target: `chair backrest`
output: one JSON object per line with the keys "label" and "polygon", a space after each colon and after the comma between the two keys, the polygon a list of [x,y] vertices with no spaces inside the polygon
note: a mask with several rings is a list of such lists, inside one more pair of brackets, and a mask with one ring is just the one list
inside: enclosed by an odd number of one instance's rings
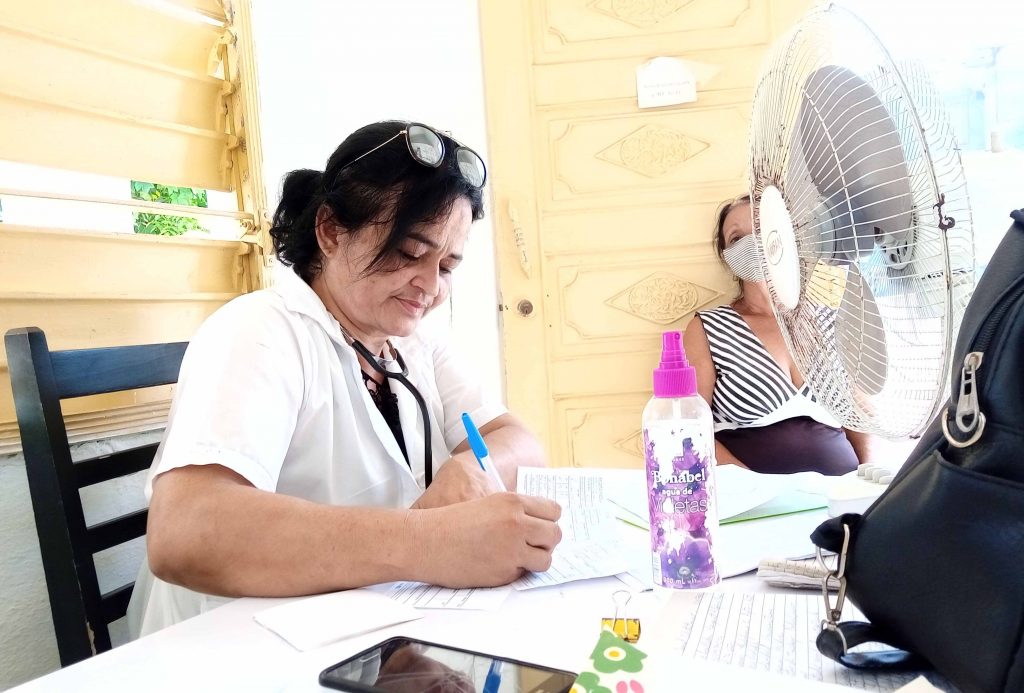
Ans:
{"label": "chair backrest", "polygon": [[50,352],[43,331],[31,327],[8,330],[4,339],[39,543],[62,667],[111,648],[108,624],[125,615],[134,581],[101,595],[93,554],[146,534],[147,509],[142,509],[89,527],[85,522],[79,489],[149,468],[158,445],[151,444],[73,463],[60,404],[62,399],[176,383],[187,342]]}

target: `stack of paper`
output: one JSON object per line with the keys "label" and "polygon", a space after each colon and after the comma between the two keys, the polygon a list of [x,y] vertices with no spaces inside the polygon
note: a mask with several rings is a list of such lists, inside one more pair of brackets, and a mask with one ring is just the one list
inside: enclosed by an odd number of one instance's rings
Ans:
{"label": "stack of paper", "polygon": [[554,469],[519,467],[517,489],[520,494],[547,497],[561,504],[562,514],[559,523],[563,536],[562,541],[555,550],[549,570],[542,573],[529,573],[512,584],[520,590],[560,584],[573,581],[615,575],[627,570],[627,562],[617,547],[617,531],[606,505],[603,478],[599,472],[590,472],[573,469]]}
{"label": "stack of paper", "polygon": [[551,567],[546,571],[541,573],[529,572],[511,584],[516,590],[523,590],[556,585],[579,580],[616,575],[626,570],[626,563],[617,548],[597,541],[578,541],[559,546],[554,553]]}
{"label": "stack of paper", "polygon": [[[914,673],[890,673],[849,669],[821,655],[816,649],[815,642],[826,614],[824,600],[818,595],[715,592],[695,593],[680,591],[673,594],[662,611],[662,617],[652,630],[654,640],[675,643],[676,656],[749,670],[836,684],[866,691],[894,691],[916,678]],[[863,615],[847,600],[843,616],[845,620],[864,620]],[[948,691],[948,682],[936,675],[929,675],[932,683]],[[873,643],[860,646],[860,651],[886,649],[883,644]]]}
{"label": "stack of paper", "polygon": [[[781,559],[763,559],[758,563],[757,576],[769,584],[776,586],[792,588],[821,590],[823,579],[830,573],[829,569],[821,565],[814,559],[798,561]],[[833,578],[829,578],[829,589],[834,591],[838,589],[839,581]]]}
{"label": "stack of paper", "polygon": [[[811,472],[783,475],[760,474],[734,465],[722,465],[715,468],[719,520],[722,524],[787,514],[826,507],[825,491],[827,480],[821,473]],[[608,490],[607,497],[614,514],[619,520],[644,529],[649,529],[646,480],[641,472]]]}
{"label": "stack of paper", "polygon": [[419,582],[394,582],[372,588],[381,591],[395,601],[420,609],[473,610],[497,610],[512,591],[509,587],[482,588],[467,588],[457,589],[440,587]]}
{"label": "stack of paper", "polygon": [[[721,526],[716,537],[715,553],[720,575],[725,578],[745,573],[755,569],[762,558],[769,557],[795,559],[812,555],[815,549],[808,537],[821,520],[820,513],[807,513],[802,511],[826,507],[824,491],[828,480],[819,473],[807,472],[788,475],[765,475],[732,465],[716,466],[716,484]],[[645,530],[649,529],[646,482],[642,470],[630,475],[625,475],[606,491],[608,506],[615,517],[628,524]],[[648,581],[649,568],[632,570],[633,575]],[[760,519],[755,523],[745,522],[753,519]]]}
{"label": "stack of paper", "polygon": [[342,639],[422,617],[415,609],[399,603],[367,589],[358,589],[312,597],[274,607],[255,613],[253,617],[259,624],[278,635],[300,651],[307,651]]}

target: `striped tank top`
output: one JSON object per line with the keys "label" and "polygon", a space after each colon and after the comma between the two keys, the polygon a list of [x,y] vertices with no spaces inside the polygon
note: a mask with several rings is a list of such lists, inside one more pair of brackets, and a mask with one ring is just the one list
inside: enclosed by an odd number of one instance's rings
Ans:
{"label": "striped tank top", "polygon": [[839,428],[840,424],[817,400],[806,383],[800,389],[794,385],[788,372],[784,372],[740,314],[726,304],[710,311],[698,311],[707,338],[716,374],[716,381],[711,404],[716,431],[741,428],[766,426],[789,418],[808,417],[828,426]]}

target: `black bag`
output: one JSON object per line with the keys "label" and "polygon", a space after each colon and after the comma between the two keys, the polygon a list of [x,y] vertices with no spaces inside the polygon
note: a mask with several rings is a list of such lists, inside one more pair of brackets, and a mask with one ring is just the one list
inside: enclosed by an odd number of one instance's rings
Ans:
{"label": "black bag", "polygon": [[[994,255],[969,304],[956,345],[950,402],[937,416],[887,491],[861,515],[849,514],[824,522],[811,536],[816,545],[839,553],[845,593],[871,623],[837,623],[839,610],[833,610],[817,641],[822,653],[852,668],[880,670],[927,668],[929,664],[965,692],[1018,693],[1024,691],[1024,307],[1024,209],[1010,215],[1015,220]],[[874,641],[891,645],[900,651],[848,653],[857,644]]]}

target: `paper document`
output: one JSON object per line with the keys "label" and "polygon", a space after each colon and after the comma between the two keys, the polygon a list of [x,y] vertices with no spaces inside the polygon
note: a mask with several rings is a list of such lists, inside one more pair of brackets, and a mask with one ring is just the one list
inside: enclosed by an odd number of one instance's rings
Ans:
{"label": "paper document", "polygon": [[629,524],[649,530],[649,514],[646,479],[642,470],[638,470],[637,472],[619,480],[615,485],[607,490],[606,497],[608,502],[615,517]]}
{"label": "paper document", "polygon": [[[723,465],[715,467],[716,495],[719,511],[719,520],[723,524],[826,507],[827,503],[825,494],[827,479],[819,473],[809,472],[781,475],[760,474],[734,465]],[[649,516],[646,481],[641,471],[607,490],[606,495],[615,518],[645,529],[649,528]]]}
{"label": "paper document", "polygon": [[816,549],[809,536],[825,518],[823,513],[810,512],[784,515],[760,519],[756,522],[733,523],[721,525],[715,537],[715,555],[721,577],[726,578],[755,570],[763,558],[803,559],[815,555]]}
{"label": "paper document", "polygon": [[790,490],[782,493],[769,501],[751,509],[730,517],[723,521],[722,524],[727,524],[796,513],[826,508],[828,504],[827,498],[819,494],[798,490]]}
{"label": "paper document", "polygon": [[[664,610],[663,621],[658,627],[667,636],[671,624],[678,624],[677,652],[685,658],[706,661],[756,671],[837,684],[864,691],[894,691],[918,676],[912,673],[882,673],[851,670],[821,655],[814,644],[826,612],[821,595],[707,592],[674,594]],[[865,620],[849,601],[845,603],[844,620]],[[865,644],[859,650],[888,649],[876,643],[877,648]]]}
{"label": "paper document", "polygon": [[519,493],[550,498],[561,504],[562,513],[559,523],[563,537],[553,554],[551,567],[543,573],[528,573],[511,585],[519,590],[555,585],[578,580],[610,576],[624,571],[629,567],[618,546],[618,536],[605,502],[603,480],[599,472],[582,472],[576,469],[553,469],[521,467],[518,472],[517,489]]}
{"label": "paper document", "polygon": [[396,602],[376,592],[366,589],[357,589],[311,597],[277,606],[256,613],[252,616],[256,622],[280,636],[300,651],[307,651],[343,639],[400,623],[421,618],[421,614],[411,607]]}
{"label": "paper document", "polygon": [[554,551],[551,568],[542,573],[528,573],[511,584],[516,590],[525,590],[540,587],[551,586],[579,580],[610,576],[627,571],[627,563],[615,546],[609,546],[595,541],[593,542],[572,542],[567,545],[561,544]]}
{"label": "paper document", "polygon": [[619,520],[638,529],[649,530],[650,526],[649,520],[649,516],[643,516],[619,502],[613,500],[609,498],[606,502],[610,505],[612,514]]}
{"label": "paper document", "polygon": [[[795,589],[809,589],[816,590],[820,595],[824,578],[835,568],[836,560],[835,553],[825,559],[829,562],[827,567],[820,564],[817,559],[811,559],[795,561],[789,560],[765,558],[759,562],[757,570],[757,577],[770,585]],[[840,584],[839,580],[829,577],[828,585],[829,591],[837,591]]]}
{"label": "paper document", "polygon": [[634,592],[645,592],[653,590],[654,586],[652,570],[638,570],[632,569],[615,575],[616,578]]}
{"label": "paper document", "polygon": [[604,502],[603,478],[596,472],[582,472],[576,469],[555,469],[520,467],[518,471],[517,490],[520,494],[549,498],[558,502],[562,509],[559,525],[563,533],[563,542],[599,540],[610,533],[608,529],[611,520]]}
{"label": "paper document", "polygon": [[787,487],[786,478],[782,475],[773,475],[759,474],[735,465],[720,465],[715,467],[715,477],[720,521],[725,520],[757,507],[773,499]]}
{"label": "paper document", "polygon": [[454,589],[440,587],[418,582],[397,582],[389,585],[385,594],[390,598],[400,603],[422,609],[487,610],[497,610],[512,591],[509,587],[487,588],[474,588]]}
{"label": "paper document", "polygon": [[[814,555],[815,548],[809,537],[812,532],[825,518],[821,512],[766,512],[755,522],[723,522],[715,535],[715,556],[722,579],[754,571],[762,558],[798,559]],[[745,495],[741,489],[752,495],[750,480],[769,479],[766,483],[774,489],[787,485],[798,488],[749,512],[754,513],[771,507],[788,496],[804,494],[811,498],[811,506],[824,507],[824,497],[810,494],[808,490],[815,487],[822,475],[815,473],[804,473],[792,475],[775,475],[778,480],[771,480],[774,475],[763,475],[736,468],[739,473],[725,472],[725,484],[733,484],[734,493],[724,492],[724,497]],[[647,512],[644,480],[641,473],[608,489],[610,505],[614,508],[620,503],[631,506],[629,510],[620,507],[615,516],[635,527],[641,527],[638,506],[643,502],[643,512]],[[650,567],[633,564],[630,569],[634,576],[646,575]],[[731,502],[731,509],[743,507],[748,503]],[[650,523],[643,521],[643,528],[646,532]],[[716,471],[734,467],[726,466]]]}
{"label": "paper document", "polygon": [[941,693],[941,690],[933,685],[923,676],[919,676],[910,683],[899,689],[898,693]]}

